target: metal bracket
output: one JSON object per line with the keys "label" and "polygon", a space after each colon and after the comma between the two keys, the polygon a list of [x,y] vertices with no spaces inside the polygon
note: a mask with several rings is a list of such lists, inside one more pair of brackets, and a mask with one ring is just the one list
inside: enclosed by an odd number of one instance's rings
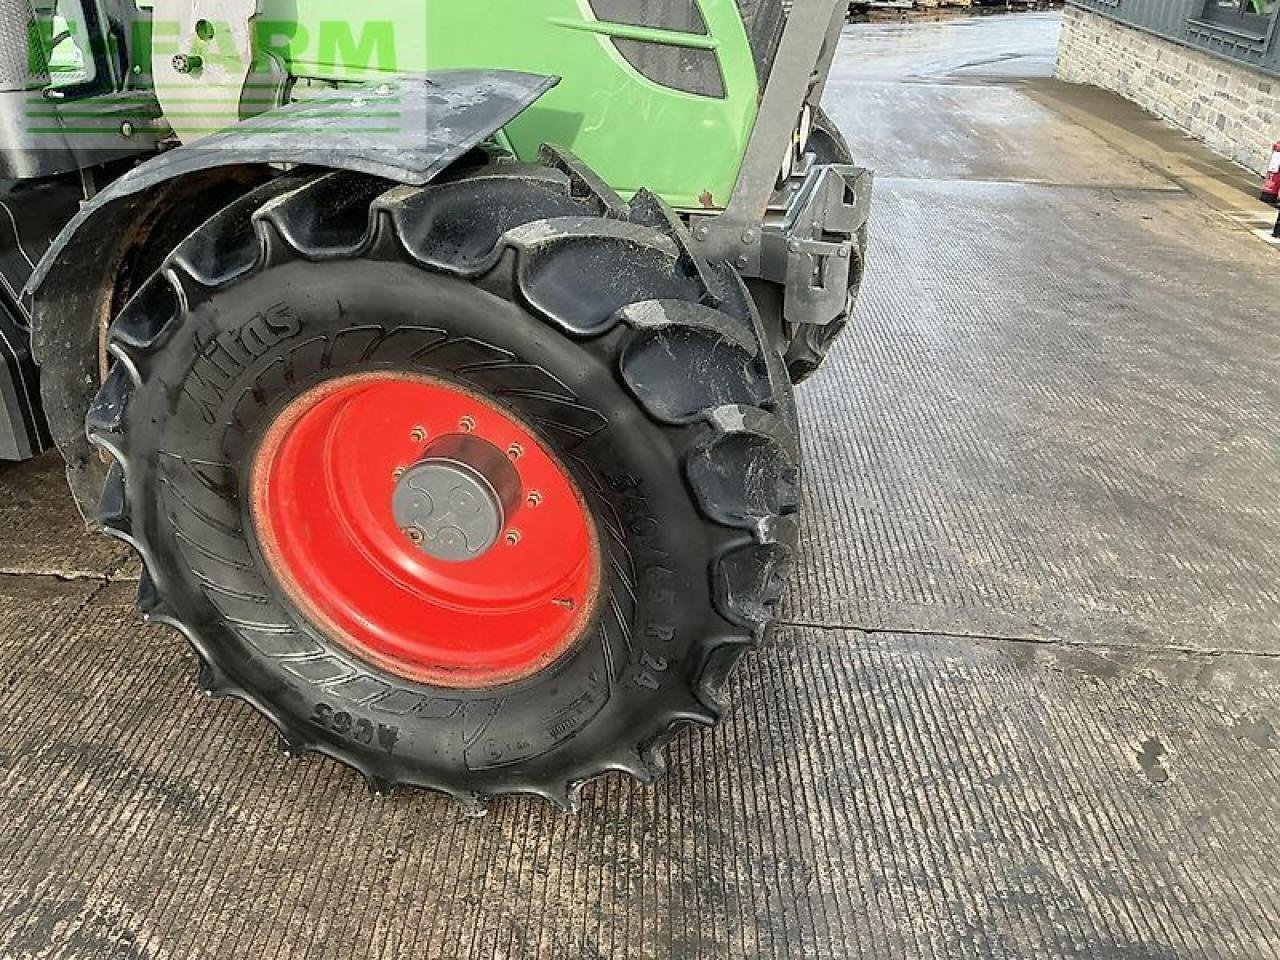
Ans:
{"label": "metal bracket", "polygon": [[816,166],[781,223],[766,223],[762,235],[761,278],[785,285],[784,316],[789,323],[826,325],[845,311],[855,238],[869,220],[873,175],[865,169],[847,165]]}
{"label": "metal bracket", "polygon": [[868,220],[873,175],[854,166],[818,166],[810,153],[792,179],[779,190],[777,180],[785,153],[804,103],[815,103],[820,97],[848,7],[839,0],[796,0],[786,26],[734,192],[723,212],[692,211],[687,215],[696,252],[709,260],[731,262],[743,276],[768,280],[785,287],[784,317],[791,324],[828,324],[846,310],[855,237]]}
{"label": "metal bracket", "polygon": [[803,177],[797,177],[788,192],[792,198],[786,210],[769,212],[763,222],[745,226],[725,220],[723,216],[697,215],[691,217],[691,233],[701,253],[711,247],[730,251],[730,258],[742,276],[767,280],[785,287],[784,316],[789,323],[826,325],[845,311],[855,238],[869,220],[874,177],[870,171],[853,165],[815,165],[810,162]]}
{"label": "metal bracket", "polygon": [[836,6],[815,71],[816,81],[812,86],[806,102],[813,106],[819,106],[826,89],[832,70],[840,39],[849,16],[848,6],[842,3]]}
{"label": "metal bracket", "polygon": [[155,0],[154,23],[178,26],[175,43],[156,42],[152,58],[155,95],[176,136],[183,142],[190,142],[231,126],[247,116],[243,108],[254,69],[253,22],[259,11],[259,0]]}
{"label": "metal bracket", "polygon": [[794,149],[792,138],[803,107],[817,80],[814,70],[824,57],[824,45],[828,45],[843,0],[795,0],[783,33],[735,188],[724,211],[713,215],[691,214],[694,238],[699,253],[711,260],[728,260],[742,270],[750,271],[759,258],[759,227],[773,198],[788,146]]}

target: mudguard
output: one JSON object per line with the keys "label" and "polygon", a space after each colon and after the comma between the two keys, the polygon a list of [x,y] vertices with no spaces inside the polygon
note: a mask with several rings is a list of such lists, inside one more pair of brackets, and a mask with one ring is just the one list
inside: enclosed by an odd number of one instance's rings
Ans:
{"label": "mudguard", "polygon": [[506,71],[449,70],[333,89],[317,97],[281,107],[160,155],[120,177],[85,206],[58,235],[27,284],[35,304],[32,328],[33,350],[41,368],[41,396],[53,438],[67,462],[69,484],[83,515],[91,516],[96,509],[104,468],[84,437],[83,419],[100,381],[100,334],[111,317],[103,315],[104,291],[111,291],[120,265],[102,252],[119,247],[119,237],[163,211],[165,192],[178,182],[261,169],[266,165],[302,165],[354,171],[416,186],[428,183],[457,160],[498,131],[559,82],[558,78]]}

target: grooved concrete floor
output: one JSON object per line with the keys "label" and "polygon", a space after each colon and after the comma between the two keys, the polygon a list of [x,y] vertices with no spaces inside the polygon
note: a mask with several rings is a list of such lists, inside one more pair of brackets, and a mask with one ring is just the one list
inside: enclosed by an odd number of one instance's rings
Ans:
{"label": "grooved concrete floor", "polygon": [[677,739],[668,780],[651,790],[611,777],[586,788],[582,813],[566,818],[534,802],[503,802],[477,822],[430,794],[371,801],[356,777],[319,758],[284,764],[248,709],[195,697],[191,659],[177,635],[134,624],[129,559],[108,542],[80,535],[52,460],[0,471],[0,832],[0,958],[514,957],[1280,958],[1280,642],[1280,505],[1280,343],[1276,255],[1144,164],[1041,105],[1032,95],[1050,55],[1056,19],[1030,16],[848,31],[829,105],[881,178],[873,266],[859,320],[823,374],[800,393],[809,451],[805,553],[776,644],[750,659],[736,683],[737,710],[722,728]]}

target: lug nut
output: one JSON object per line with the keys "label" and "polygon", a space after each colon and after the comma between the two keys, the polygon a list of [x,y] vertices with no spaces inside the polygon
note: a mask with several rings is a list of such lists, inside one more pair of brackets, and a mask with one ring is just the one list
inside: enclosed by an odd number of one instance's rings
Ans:
{"label": "lug nut", "polygon": [[520,542],[521,536],[520,531],[513,529],[506,534],[506,541],[509,545],[514,546]]}
{"label": "lug nut", "polygon": [[406,472],[406,468],[402,466],[396,468],[393,472],[393,479],[398,481],[403,477]]}
{"label": "lug nut", "polygon": [[459,422],[459,429],[465,433],[472,433],[475,429],[476,423],[473,417],[469,415],[464,415]]}
{"label": "lug nut", "polygon": [[424,538],[423,532],[418,527],[409,527],[404,529],[404,533],[410,541],[416,544],[420,544]]}
{"label": "lug nut", "polygon": [[425,428],[421,426],[416,426],[411,430],[410,439],[415,443],[419,443],[424,442],[427,436],[427,432]]}
{"label": "lug nut", "polygon": [[537,507],[542,502],[543,498],[542,494],[536,490],[532,490],[527,494],[526,502],[529,507]]}
{"label": "lug nut", "polygon": [[512,443],[507,450],[508,457],[513,460],[518,460],[523,455],[524,451],[522,445],[518,443]]}

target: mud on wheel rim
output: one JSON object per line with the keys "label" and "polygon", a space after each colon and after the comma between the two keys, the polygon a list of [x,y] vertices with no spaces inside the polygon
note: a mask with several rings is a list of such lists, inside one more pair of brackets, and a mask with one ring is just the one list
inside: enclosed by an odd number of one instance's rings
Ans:
{"label": "mud on wheel rim", "polygon": [[474,689],[522,680],[553,663],[575,645],[594,609],[600,576],[599,543],[580,492],[551,451],[515,416],[462,385],[419,374],[378,372],[336,378],[311,389],[293,401],[271,425],[257,450],[251,473],[251,516],[263,558],[283,589],[312,624],[353,653],[407,679],[451,688]]}

